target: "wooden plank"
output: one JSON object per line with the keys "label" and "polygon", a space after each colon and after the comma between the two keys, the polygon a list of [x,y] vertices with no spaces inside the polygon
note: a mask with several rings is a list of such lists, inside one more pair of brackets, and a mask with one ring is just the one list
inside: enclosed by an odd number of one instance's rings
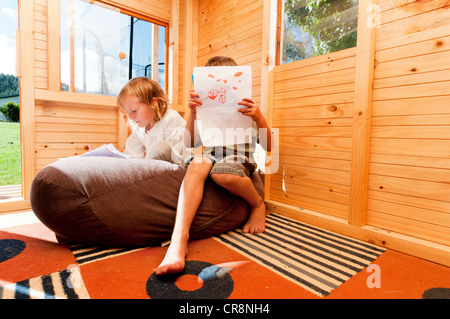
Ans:
{"label": "wooden plank", "polygon": [[410,156],[387,154],[378,154],[372,152],[371,157],[371,163],[384,163],[389,164],[411,166],[429,168],[450,169],[450,161],[445,158],[440,158],[428,156]]}
{"label": "wooden plank", "polygon": [[29,210],[31,207],[29,199],[25,200],[21,198],[15,198],[13,199],[0,201],[0,213],[7,213],[24,210]]}
{"label": "wooden plank", "polygon": [[[89,150],[88,143],[84,143],[60,142],[62,143],[37,143],[36,146],[36,150],[40,151],[44,150],[55,151],[63,150],[64,151],[70,150],[74,150],[78,152],[84,152],[88,150]],[[96,148],[104,144],[100,143],[102,142],[98,143],[92,143],[90,144],[92,148]]]}
{"label": "wooden plank", "polygon": [[[322,190],[324,191],[345,194],[349,195],[349,190],[348,181],[343,181],[342,183],[348,182],[346,186],[340,183],[339,184],[339,180],[327,180],[320,174],[313,174],[310,172],[308,167],[304,167],[303,170],[305,174],[301,176],[285,176],[279,172],[271,175],[271,181],[280,183],[277,187],[278,190],[283,190],[283,183],[288,182],[292,184],[304,186]],[[336,175],[331,177],[336,178]],[[330,176],[329,172],[327,175]]]}
{"label": "wooden plank", "polygon": [[354,83],[355,76],[354,72],[354,68],[349,68],[340,70],[332,71],[322,74],[317,74],[305,76],[298,72],[295,72],[298,77],[294,77],[287,79],[278,79],[274,84],[274,92],[277,93],[296,90],[308,89],[350,83]]}
{"label": "wooden plank", "polygon": [[[381,216],[383,214],[393,216],[404,219],[405,225],[410,220],[414,221],[419,224],[429,224],[443,227],[450,228],[450,215],[446,212],[430,210],[412,206],[383,201],[375,199],[369,199],[368,209],[373,213],[377,213]],[[447,229],[447,239],[450,239],[450,229]],[[387,222],[383,227],[390,229]],[[371,224],[374,226],[381,226],[379,225]],[[422,232],[417,231],[417,235]]]}
{"label": "wooden plank", "polygon": [[333,127],[329,126],[325,127],[318,126],[314,127],[305,127],[286,126],[278,128],[279,136],[290,136],[294,137],[303,136],[322,136],[345,137],[352,137],[352,132],[351,127]]}
{"label": "wooden plank", "polygon": [[[392,231],[437,243],[449,246],[450,244],[450,228],[440,224],[433,224],[407,218],[371,211],[368,217],[368,223],[373,226],[385,229],[387,228]],[[448,221],[449,215],[447,215],[445,219]]]}
{"label": "wooden plank", "polygon": [[[306,59],[280,65],[276,67],[276,78],[280,77],[278,76],[284,77],[283,73],[286,71],[290,72],[294,69],[299,69],[299,73],[310,74],[316,74],[318,73],[308,72],[306,70],[317,70],[316,64],[324,66],[329,66],[332,70],[350,68],[354,67],[354,61],[356,54],[356,47],[347,49],[338,51],[323,55],[313,57]],[[346,61],[339,61],[344,60]]]}
{"label": "wooden plank", "polygon": [[331,85],[318,87],[301,89],[297,89],[281,92],[274,92],[274,99],[278,101],[279,100],[295,99],[300,98],[310,97],[314,97],[332,94],[341,94],[345,92],[349,92],[354,93],[354,83],[352,80],[351,82],[342,84]]}
{"label": "wooden plank", "polygon": [[450,49],[450,36],[444,36],[436,38],[434,34],[433,38],[429,38],[419,42],[405,44],[399,47],[389,48],[382,50],[376,50],[375,57],[376,61],[380,62],[384,62],[417,56],[419,56],[432,53],[445,51]]}
{"label": "wooden plank", "polygon": [[49,123],[68,124],[94,125],[99,125],[114,126],[117,124],[115,119],[109,119],[101,117],[102,118],[88,118],[66,117],[60,117],[56,118],[52,116],[38,116],[38,112],[36,112],[36,125],[40,125],[41,123],[45,123],[45,124]]}
{"label": "wooden plank", "polygon": [[36,104],[36,113],[37,117],[48,117],[53,118],[53,122],[57,122],[64,123],[69,119],[74,119],[73,122],[78,122],[77,119],[80,119],[80,124],[86,119],[102,119],[106,121],[106,122],[112,120],[117,121],[117,109],[106,109],[93,107],[80,107],[67,105],[49,104]]}
{"label": "wooden plank", "polygon": [[373,116],[376,117],[380,116],[403,115],[417,115],[446,114],[450,114],[450,95],[444,96],[423,97],[417,98],[396,99],[375,101],[373,103]]}
{"label": "wooden plank", "polygon": [[36,132],[36,143],[60,143],[64,142],[71,143],[71,142],[78,143],[83,142],[90,143],[94,143],[94,142],[107,144],[110,143],[117,143],[117,137],[116,133],[94,133],[76,132],[78,133],[70,132],[60,132],[58,135],[53,132]]}
{"label": "wooden plank", "polygon": [[439,140],[417,139],[396,139],[392,138],[388,139],[382,138],[371,138],[371,149],[373,153],[398,155],[413,156],[422,156],[429,157],[448,158],[448,151],[450,148],[450,140]]}
{"label": "wooden plank", "polygon": [[434,71],[423,73],[410,74],[401,76],[397,76],[393,77],[374,80],[373,88],[378,89],[403,86],[407,85],[411,85],[426,84],[445,81],[450,82],[450,70],[437,70],[439,71]]}
{"label": "wooden plank", "polygon": [[60,5],[59,1],[48,1],[47,7],[48,11],[48,89],[52,91],[60,91],[61,85],[61,80],[60,39]]}
{"label": "wooden plank", "polygon": [[349,201],[349,194],[334,192],[327,190],[319,189],[297,184],[285,182],[284,183],[277,181],[272,181],[271,189],[278,191],[282,190],[285,197],[291,197],[300,199],[300,201],[305,201],[305,197],[311,200],[318,199],[324,201],[329,202],[331,207],[335,203],[344,205],[348,207]]}
{"label": "wooden plank", "polygon": [[117,143],[116,148],[120,151],[124,151],[126,145],[126,141],[129,135],[129,132],[128,119],[127,115],[122,113],[118,108],[117,110],[117,125],[116,129],[117,139]]}
{"label": "wooden plank", "polygon": [[35,112],[34,107],[35,103],[34,94],[34,35],[33,12],[34,4],[30,1],[19,1],[18,9],[19,15],[20,45],[20,68],[23,72],[20,76],[20,100],[21,106],[20,110],[21,150],[22,158],[21,162],[22,182],[23,192],[25,201],[29,199],[31,184],[35,174],[35,159],[34,155],[35,135]]}
{"label": "wooden plank", "polygon": [[171,2],[167,0],[157,1],[159,0],[148,0],[144,1],[138,0],[129,0],[125,1],[121,0],[95,0],[95,2],[103,3],[123,10],[128,14],[134,12],[137,14],[141,15],[157,20],[167,23],[170,21],[170,6]]}
{"label": "wooden plank", "polygon": [[154,81],[158,82],[159,80],[159,26],[155,24],[152,24],[152,38],[151,42],[152,52],[152,72],[151,76]]}
{"label": "wooden plank", "polygon": [[179,82],[178,76],[179,68],[179,63],[180,59],[179,55],[180,43],[179,29],[180,21],[180,0],[170,0],[170,11],[169,34],[169,92],[168,96],[171,103],[175,104],[179,104],[178,98]]}
{"label": "wooden plank", "polygon": [[296,156],[280,154],[278,157],[279,162],[284,164],[291,165],[296,165],[312,167],[323,168],[328,169],[332,168],[334,170],[350,171],[350,161],[346,160],[335,159],[327,158],[318,158],[303,156]]}
{"label": "wooden plank", "polygon": [[[395,164],[375,163],[371,163],[370,168],[372,174],[387,176],[398,177],[419,180],[442,183],[450,184],[450,169],[447,169],[424,167],[407,166]],[[450,195],[449,200],[450,202]]]}
{"label": "wooden plank", "polygon": [[303,148],[310,149],[327,150],[346,151],[350,151],[351,149],[352,142],[351,138],[345,138],[323,137],[291,137],[281,136],[279,140],[280,144],[278,146],[283,147]]}
{"label": "wooden plank", "polygon": [[103,133],[117,133],[117,125],[97,125],[75,124],[59,123],[55,123],[36,123],[36,132],[56,132],[54,133],[63,132],[72,132],[95,133],[100,132]]}
{"label": "wooden plank", "polygon": [[417,208],[432,211],[430,212],[436,211],[448,214],[450,214],[450,206],[448,201],[444,201],[431,199],[420,197],[413,197],[413,196],[396,193],[389,193],[379,189],[369,189],[369,199],[377,200],[385,202],[388,204],[391,203],[397,204],[414,208]]}
{"label": "wooden plank", "polygon": [[450,200],[450,184],[443,182],[433,182],[418,180],[407,178],[400,178],[396,177],[371,174],[369,181],[369,188],[373,190],[379,190],[379,191],[405,195],[413,197],[423,198],[449,202]]}
{"label": "wooden plank", "polygon": [[323,200],[318,198],[314,198],[306,196],[291,196],[283,192],[278,190],[272,189],[273,199],[270,201],[275,201],[280,203],[284,203],[290,205],[301,207],[302,210],[308,209],[309,210],[314,210],[325,214],[331,216],[341,218],[346,218],[348,214],[348,205],[333,203],[327,200]]}
{"label": "wooden plank", "polygon": [[286,99],[274,100],[274,110],[281,109],[294,108],[302,106],[325,105],[329,104],[330,111],[336,114],[340,114],[341,113],[338,105],[341,104],[353,103],[355,92],[347,92],[345,93],[328,94],[321,96],[314,96],[302,97],[291,99]]}
{"label": "wooden plank", "polygon": [[82,105],[90,107],[94,106],[108,108],[117,108],[117,98],[112,96],[107,96],[90,94],[67,92],[62,91],[60,92],[55,92],[46,90],[36,89],[35,92],[35,99],[38,101],[55,102],[59,105],[77,105],[82,106]]}
{"label": "wooden plank", "polygon": [[374,75],[375,79],[387,78],[397,76],[409,75],[442,70],[447,69],[445,64],[450,58],[450,50],[417,56],[401,58],[401,59],[377,63]]}
{"label": "wooden plank", "polygon": [[434,83],[430,83],[415,85],[407,85],[399,87],[378,89],[373,89],[373,100],[386,100],[407,98],[426,97],[450,95],[450,82],[436,82]]}
{"label": "wooden plank", "polygon": [[334,170],[329,168],[325,168],[302,166],[298,165],[286,164],[283,163],[276,174],[278,177],[273,179],[276,180],[282,179],[289,180],[301,179],[312,180],[322,182],[328,182],[333,181],[333,183],[345,186],[350,186],[350,172],[343,170]]}
{"label": "wooden plank", "polygon": [[197,66],[198,44],[199,39],[198,36],[198,0],[185,0],[184,7],[184,37],[185,41],[184,64],[183,62],[184,68],[183,72],[187,75],[183,79],[183,98],[182,100],[184,116],[187,121],[189,113],[189,109],[187,105],[190,98],[190,91],[193,87],[192,80],[189,74],[192,74],[194,66]]}
{"label": "wooden plank", "polygon": [[[395,38],[400,38],[404,36],[411,35],[425,31],[436,29],[442,30],[442,27],[448,26],[448,22],[450,19],[450,11],[447,6],[442,8],[428,12],[425,14],[421,14],[418,12],[414,15],[404,19],[398,20],[385,24],[383,22],[383,13],[381,16],[382,23],[381,28],[377,30],[377,41],[383,41],[392,40],[395,42]],[[402,10],[400,8],[396,10]]]}
{"label": "wooden plank", "polygon": [[367,191],[369,171],[370,139],[372,111],[372,93],[374,62],[375,42],[375,28],[370,26],[365,22],[369,20],[372,13],[368,11],[368,7],[376,4],[376,0],[359,1],[358,12],[358,27],[356,57],[355,70],[355,99],[353,112],[352,157],[351,166],[350,197],[349,214],[348,219],[350,224],[360,227],[366,225],[367,197]]}
{"label": "wooden plank", "polygon": [[447,24],[430,29],[420,30],[420,31],[413,33],[406,34],[393,38],[382,40],[376,42],[376,50],[379,51],[392,48],[400,47],[411,44],[416,43],[447,36],[450,35],[450,31]]}
{"label": "wooden plank", "polygon": [[308,157],[321,158],[330,159],[351,160],[351,153],[347,151],[327,150],[300,148],[294,148],[290,146],[285,147],[279,147],[277,151],[281,155],[304,156]]}
{"label": "wooden plank", "polygon": [[[281,66],[277,66],[275,75],[275,79],[277,82],[295,78],[302,77],[324,74],[335,71],[350,69],[354,70],[355,64],[355,55],[347,56],[340,59],[335,59],[334,60],[332,56],[328,56],[329,60],[326,60],[321,63],[309,64],[304,65],[296,62],[289,63]],[[299,61],[297,62],[307,61],[315,57]],[[292,64],[291,68],[284,67],[287,65],[290,65]],[[354,53],[354,49],[348,52]]]}
{"label": "wooden plank", "polygon": [[351,118],[346,118],[320,119],[316,118],[294,119],[287,118],[285,119],[278,119],[273,121],[273,127],[281,128],[282,126],[287,127],[313,127],[317,126],[322,127],[351,127],[352,122]]}
{"label": "wooden plank", "polygon": [[[401,6],[398,6],[398,3],[394,4],[395,2],[390,6],[391,10],[387,10],[386,6],[383,6],[383,23],[392,23],[392,22],[408,18],[412,18],[419,14],[426,14],[437,9],[442,8],[449,6],[448,2],[444,1],[410,1],[401,3]],[[394,7],[396,5],[399,7]]]}
{"label": "wooden plank", "polygon": [[447,125],[439,126],[440,125],[427,126],[423,125],[405,126],[378,126],[372,128],[372,136],[375,138],[398,138],[411,139],[409,138],[418,139],[450,139],[450,130]]}

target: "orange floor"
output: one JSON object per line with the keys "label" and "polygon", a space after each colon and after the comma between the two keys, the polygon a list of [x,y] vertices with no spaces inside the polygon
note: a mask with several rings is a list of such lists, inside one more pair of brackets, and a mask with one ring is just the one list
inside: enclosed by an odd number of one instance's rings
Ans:
{"label": "orange floor", "polygon": [[[0,299],[37,297],[48,297],[52,294],[63,298],[120,299],[149,299],[150,297],[193,298],[264,299],[420,299],[424,297],[441,298],[449,298],[450,282],[450,268],[390,250],[386,251],[368,267],[356,274],[325,297],[321,297],[303,288],[296,283],[277,274],[262,265],[251,260],[213,238],[194,241],[189,244],[189,253],[187,259],[190,269],[246,261],[219,279],[202,281],[195,273],[186,273],[173,280],[162,281],[152,275],[168,247],[155,247],[133,250],[85,261],[76,257],[69,247],[58,245],[53,233],[40,223],[27,225],[0,229]],[[71,280],[74,291],[67,288],[68,280]],[[64,276],[66,270],[70,270],[69,277]],[[53,281],[49,283],[50,276]]]}

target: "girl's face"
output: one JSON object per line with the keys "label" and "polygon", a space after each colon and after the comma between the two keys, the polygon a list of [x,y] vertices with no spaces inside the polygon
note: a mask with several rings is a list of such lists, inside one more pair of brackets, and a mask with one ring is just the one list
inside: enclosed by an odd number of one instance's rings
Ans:
{"label": "girl's face", "polygon": [[122,99],[121,103],[122,107],[127,113],[129,118],[133,121],[140,127],[153,126],[154,122],[155,115],[156,115],[152,108],[135,97],[131,95],[125,95]]}

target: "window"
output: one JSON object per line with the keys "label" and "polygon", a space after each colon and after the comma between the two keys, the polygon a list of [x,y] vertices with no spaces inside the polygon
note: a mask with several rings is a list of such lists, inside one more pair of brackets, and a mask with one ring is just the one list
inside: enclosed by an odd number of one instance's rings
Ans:
{"label": "window", "polygon": [[281,26],[279,29],[279,65],[333,52],[356,46],[357,34],[357,30],[358,0],[280,0],[280,9]]}
{"label": "window", "polygon": [[115,96],[130,78],[141,76],[145,76],[155,79],[165,90],[167,69],[166,60],[167,53],[166,36],[166,26],[130,16],[112,8],[93,4],[80,0],[61,0],[61,90],[66,91]]}

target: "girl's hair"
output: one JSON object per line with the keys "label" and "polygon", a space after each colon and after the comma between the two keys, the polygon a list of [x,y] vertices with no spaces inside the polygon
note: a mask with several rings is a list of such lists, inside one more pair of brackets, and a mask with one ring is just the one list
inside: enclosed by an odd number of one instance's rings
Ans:
{"label": "girl's hair", "polygon": [[217,56],[210,58],[205,65],[206,66],[238,66],[238,65],[232,58],[223,56]]}
{"label": "girl's hair", "polygon": [[[164,92],[161,88],[158,83],[146,77],[137,77],[131,79],[121,90],[118,95],[117,99],[117,103],[120,110],[124,113],[126,113],[121,104],[121,101],[124,96],[129,95],[136,97],[141,102],[146,104],[153,109],[155,113],[157,118],[154,120],[158,121],[162,119],[166,112],[169,104],[169,101],[166,96]],[[153,102],[156,98],[157,103]]]}

